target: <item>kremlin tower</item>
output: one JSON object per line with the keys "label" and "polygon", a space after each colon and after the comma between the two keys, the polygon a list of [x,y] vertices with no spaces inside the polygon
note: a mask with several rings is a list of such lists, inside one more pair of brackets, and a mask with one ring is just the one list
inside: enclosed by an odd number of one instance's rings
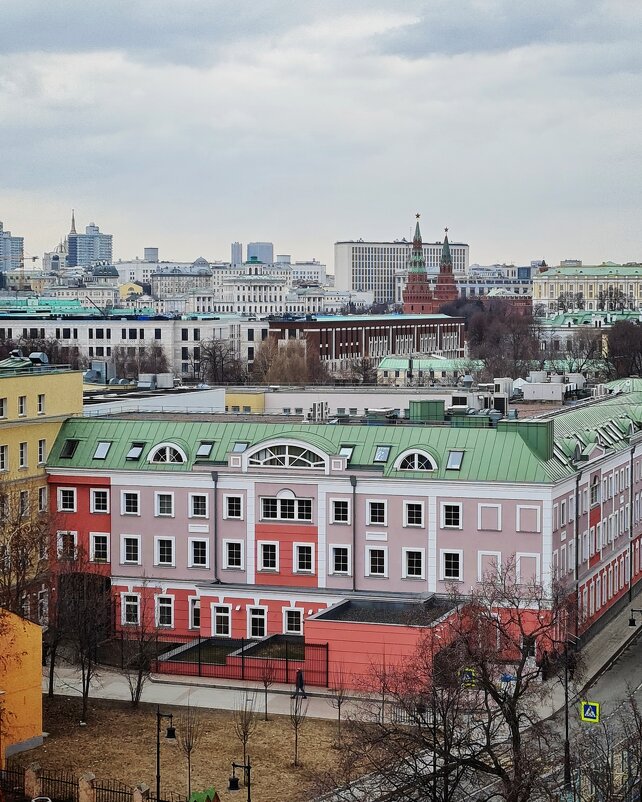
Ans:
{"label": "kremlin tower", "polygon": [[403,311],[407,314],[437,314],[441,307],[456,300],[460,295],[454,278],[452,260],[446,227],[440,261],[439,272],[436,277],[433,289],[428,278],[423,250],[423,244],[419,224],[420,214],[416,214],[417,220],[408,270],[407,283],[403,293]]}

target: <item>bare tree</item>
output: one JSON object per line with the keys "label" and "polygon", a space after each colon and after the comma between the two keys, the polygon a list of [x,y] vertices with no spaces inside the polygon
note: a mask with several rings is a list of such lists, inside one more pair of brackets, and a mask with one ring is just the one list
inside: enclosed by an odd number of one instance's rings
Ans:
{"label": "bare tree", "polygon": [[308,707],[308,700],[303,698],[301,695],[297,694],[290,700],[290,712],[289,716],[290,724],[294,734],[294,766],[297,767],[300,765],[298,759],[298,752],[300,731],[304,724],[307,717]]}
{"label": "bare tree", "polygon": [[269,689],[274,683],[276,679],[276,669],[273,659],[265,658],[260,673],[260,677],[264,690],[264,720],[268,722],[268,693]]}
{"label": "bare tree", "polygon": [[180,746],[186,757],[187,763],[187,784],[188,788],[187,797],[189,801],[191,798],[191,775],[192,755],[201,740],[205,730],[205,723],[200,711],[190,706],[188,695],[188,702],[187,706],[179,716],[178,738]]}
{"label": "bare tree", "polygon": [[318,350],[301,340],[290,340],[284,343],[270,338],[262,343],[257,352],[252,369],[252,374],[254,381],[270,384],[326,384],[331,381],[327,369],[319,357]]}
{"label": "bare tree", "polygon": [[330,693],[329,698],[331,704],[337,711],[337,748],[341,749],[342,731],[342,708],[347,698],[348,692],[348,687],[346,670],[344,664],[340,663],[332,670],[329,686]]}
{"label": "bare tree", "polygon": [[239,358],[232,342],[225,340],[210,339],[212,340],[202,340],[200,344],[200,378],[204,381],[214,384],[241,384],[245,383],[247,375],[246,367]]}
{"label": "bare tree", "polygon": [[156,613],[152,595],[148,588],[148,582],[144,579],[142,586],[138,619],[138,624],[128,624],[126,636],[121,639],[122,653],[122,665],[128,684],[132,706],[137,707],[141,699],[144,687],[149,680],[154,662],[158,655],[159,645],[158,637],[159,629],[156,620]]}
{"label": "bare tree", "polygon": [[234,732],[241,743],[243,748],[243,763],[247,765],[247,746],[249,741],[257,726],[257,716],[255,702],[255,694],[245,691],[237,699],[234,706],[233,715],[233,720]]}

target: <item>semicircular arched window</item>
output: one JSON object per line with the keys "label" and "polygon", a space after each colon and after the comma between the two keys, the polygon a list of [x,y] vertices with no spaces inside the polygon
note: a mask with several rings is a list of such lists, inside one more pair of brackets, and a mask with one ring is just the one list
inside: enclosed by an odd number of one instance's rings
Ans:
{"label": "semicircular arched window", "polygon": [[172,444],[161,444],[151,451],[148,462],[158,464],[180,464],[186,462],[187,458],[186,454],[179,448]]}
{"label": "semicircular arched window", "polygon": [[421,452],[412,452],[405,455],[399,462],[397,468],[398,470],[415,471],[432,471],[438,468],[432,459],[428,455]]}
{"label": "semicircular arched window", "polygon": [[313,468],[325,469],[326,461],[323,455],[304,447],[288,444],[275,444],[261,449],[248,457],[248,465],[262,467],[283,467],[308,469]]}

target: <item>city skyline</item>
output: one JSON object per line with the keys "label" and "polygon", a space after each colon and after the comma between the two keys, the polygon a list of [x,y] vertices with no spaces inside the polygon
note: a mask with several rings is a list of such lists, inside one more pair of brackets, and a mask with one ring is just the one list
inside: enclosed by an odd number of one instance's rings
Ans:
{"label": "city skyline", "polygon": [[426,241],[436,240],[448,225],[454,240],[471,243],[471,262],[527,264],[531,259],[627,262],[642,259],[639,184],[640,57],[637,46],[642,25],[642,9],[629,2],[600,2],[484,3],[407,2],[401,11],[387,0],[288,4],[274,0],[261,5],[195,0],[185,4],[116,3],[107,19],[99,8],[69,0],[56,4],[8,1],[2,11],[11,35],[0,59],[6,79],[0,83],[1,151],[4,155],[0,218],[15,235],[24,236],[26,258],[52,249],[68,231],[70,211],[114,234],[114,258],[142,257],[144,246],[155,245],[166,259],[229,258],[230,242],[271,241],[277,251],[332,264],[334,241],[411,239],[414,212],[421,211]]}

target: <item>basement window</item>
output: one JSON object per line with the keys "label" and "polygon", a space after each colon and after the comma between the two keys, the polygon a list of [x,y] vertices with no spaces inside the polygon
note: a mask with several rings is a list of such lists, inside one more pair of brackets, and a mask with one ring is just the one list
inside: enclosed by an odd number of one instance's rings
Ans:
{"label": "basement window", "polygon": [[71,459],[74,455],[80,441],[76,439],[67,439],[64,443],[61,452],[60,457],[66,459]]}

